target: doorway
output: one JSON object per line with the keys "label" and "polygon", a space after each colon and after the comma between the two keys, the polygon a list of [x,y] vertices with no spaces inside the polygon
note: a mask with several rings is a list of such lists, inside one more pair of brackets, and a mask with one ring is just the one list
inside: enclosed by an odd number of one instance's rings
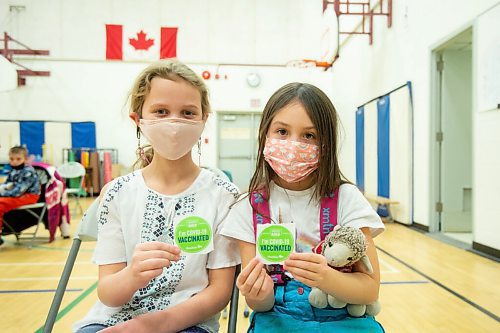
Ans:
{"label": "doorway", "polygon": [[217,134],[218,168],[230,172],[234,182],[242,192],[247,191],[251,177],[255,169],[257,149],[258,149],[258,131],[261,117],[260,113],[222,112],[217,112],[218,122],[218,129]]}
{"label": "doorway", "polygon": [[436,161],[435,165],[436,183],[434,187],[436,191],[436,224],[434,229],[461,242],[471,244],[472,240],[472,132],[472,50],[473,30],[469,28],[449,40],[433,51],[436,71],[435,93],[436,99],[435,107],[436,111],[435,126]]}

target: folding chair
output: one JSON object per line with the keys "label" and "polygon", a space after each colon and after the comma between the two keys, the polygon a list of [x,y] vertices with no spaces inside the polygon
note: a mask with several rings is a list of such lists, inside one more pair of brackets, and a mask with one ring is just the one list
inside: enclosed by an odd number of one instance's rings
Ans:
{"label": "folding chair", "polygon": [[[22,240],[26,239],[30,240],[29,248],[31,248],[35,239],[36,239],[40,224],[44,224],[47,228],[47,220],[46,215],[47,209],[47,205],[45,201],[45,189],[50,177],[45,169],[35,166],[33,167],[37,173],[41,186],[41,190],[40,197],[37,203],[21,206],[11,211],[7,212],[4,216],[4,230],[2,231],[2,235],[15,235],[18,244]],[[23,231],[33,226],[36,226],[34,232],[27,232]],[[39,239],[48,239],[46,236]]]}
{"label": "folding chair", "polygon": [[82,241],[93,241],[97,240],[97,220],[96,216],[99,203],[99,199],[96,199],[87,210],[83,216],[79,224],[73,240],[73,242],[60,279],[49,311],[46,320],[43,330],[44,333],[48,333],[52,331],[61,303],[73,268],[75,263],[80,246]]}
{"label": "folding chair", "polygon": [[[99,204],[99,199],[96,199],[87,210],[83,216],[79,224],[60,279],[50,308],[43,329],[43,333],[51,333],[71,274],[73,268],[75,263],[80,246],[82,241],[85,242],[97,240],[97,211]],[[241,270],[239,264],[236,269],[236,270],[232,293],[230,311],[230,315],[228,323],[228,333],[236,333],[237,313],[239,292],[236,286],[236,278]]]}
{"label": "folding chair", "polygon": [[[86,172],[85,167],[81,164],[77,162],[71,161],[63,164],[57,168],[58,173],[64,180],[68,180],[68,185],[66,191],[69,197],[74,197],[76,200],[76,206],[82,214],[83,210],[79,201],[83,191],[83,185]],[[78,184],[74,187],[73,183]],[[76,207],[75,209],[72,214],[76,212]]]}

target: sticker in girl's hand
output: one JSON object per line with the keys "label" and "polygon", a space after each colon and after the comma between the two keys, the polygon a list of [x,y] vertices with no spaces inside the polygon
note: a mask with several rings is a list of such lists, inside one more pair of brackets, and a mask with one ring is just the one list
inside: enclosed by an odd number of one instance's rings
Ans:
{"label": "sticker in girl's hand", "polygon": [[292,223],[286,223],[282,224],[257,224],[257,257],[261,259],[264,264],[282,264],[290,255],[295,249],[295,225]]}
{"label": "sticker in girl's hand", "polygon": [[201,217],[195,216],[189,216],[180,221],[175,228],[175,243],[181,250],[182,254],[203,254],[211,252],[213,249],[213,244],[212,229],[209,223]]}

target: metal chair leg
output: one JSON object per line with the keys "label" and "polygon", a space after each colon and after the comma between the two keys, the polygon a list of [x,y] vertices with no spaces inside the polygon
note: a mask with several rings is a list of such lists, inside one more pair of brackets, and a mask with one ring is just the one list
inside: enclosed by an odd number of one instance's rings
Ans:
{"label": "metal chair leg", "polygon": [[47,209],[47,205],[44,205],[44,206],[40,214],[38,215],[28,209],[27,211],[33,215],[33,216],[38,217],[36,228],[30,241],[29,248],[30,250],[32,247],[39,229],[40,223],[43,223],[43,217]]}
{"label": "metal chair leg", "polygon": [[230,304],[230,308],[228,326],[228,333],[236,333],[237,318],[239,295],[239,290],[236,286],[236,280],[239,274],[241,269],[241,265],[237,265],[239,266],[236,266],[235,277],[233,287],[231,300]]}
{"label": "metal chair leg", "polygon": [[75,238],[73,242],[61,277],[52,303],[43,328],[43,333],[48,333],[52,332],[53,327],[67,286],[79,249],[81,244],[81,239]]}

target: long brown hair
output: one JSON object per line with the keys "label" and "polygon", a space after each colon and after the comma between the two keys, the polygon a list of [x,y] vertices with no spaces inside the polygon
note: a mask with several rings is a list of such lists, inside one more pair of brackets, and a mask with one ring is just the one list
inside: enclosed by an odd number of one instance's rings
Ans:
{"label": "long brown hair", "polygon": [[338,116],[335,107],[323,91],[311,84],[294,82],[287,84],[279,89],[271,96],[264,109],[259,129],[259,145],[256,164],[256,169],[249,186],[249,192],[260,191],[265,191],[268,198],[269,194],[268,184],[277,175],[265,160],[263,154],[267,133],[274,117],[280,110],[292,103],[297,102],[301,103],[318,132],[318,144],[320,148],[319,163],[318,168],[313,174],[316,179],[316,187],[313,197],[319,201],[324,196],[332,192],[346,181],[339,168],[337,155],[338,145]]}
{"label": "long brown hair", "polygon": [[[208,94],[208,90],[202,78],[198,76],[195,72],[186,65],[176,60],[161,60],[150,65],[142,71],[136,79],[132,88],[129,94],[130,104],[130,113],[135,113],[142,119],[142,110],[145,100],[150,92],[152,80],[156,77],[175,81],[179,80],[183,80],[190,84],[199,91],[201,98],[202,116],[205,120],[210,112],[210,106]],[[148,145],[143,147],[145,156],[138,156],[138,159],[133,166],[146,167],[153,158],[153,151],[152,146]],[[137,135],[139,140],[140,134],[139,129],[137,129]]]}

